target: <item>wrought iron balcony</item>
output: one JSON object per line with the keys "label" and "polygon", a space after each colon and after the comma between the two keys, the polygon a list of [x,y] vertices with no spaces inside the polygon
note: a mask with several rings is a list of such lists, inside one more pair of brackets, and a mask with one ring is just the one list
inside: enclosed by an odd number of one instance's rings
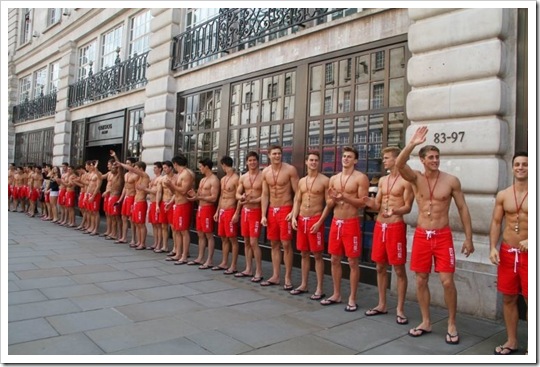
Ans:
{"label": "wrought iron balcony", "polygon": [[230,53],[236,49],[240,50],[255,45],[257,41],[263,41],[264,37],[275,38],[289,30],[294,32],[300,27],[305,27],[308,22],[313,21],[317,24],[324,22],[326,16],[339,12],[343,13],[344,9],[325,8],[232,8],[222,10],[216,17],[193,27],[173,38],[173,52],[172,69],[175,70],[187,67],[193,63],[223,53]]}
{"label": "wrought iron balcony", "polygon": [[146,71],[149,66],[147,60],[149,51],[139,55],[135,53],[133,57],[121,62],[118,56],[115,65],[94,74],[90,68],[88,77],[73,84],[69,85],[68,104],[69,107],[74,107],[106,98],[119,93],[142,87],[147,84]]}
{"label": "wrought iron balcony", "polygon": [[57,94],[56,90],[46,95],[43,95],[43,87],[41,93],[37,98],[30,100],[26,97],[25,101],[18,105],[12,107],[12,122],[15,123],[26,121],[52,115],[55,114],[57,98]]}

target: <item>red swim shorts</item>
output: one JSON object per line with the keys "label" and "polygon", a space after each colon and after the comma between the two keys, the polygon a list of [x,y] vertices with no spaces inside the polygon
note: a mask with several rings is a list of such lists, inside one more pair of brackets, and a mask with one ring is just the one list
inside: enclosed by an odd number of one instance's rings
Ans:
{"label": "red swim shorts", "polygon": [[328,251],[331,255],[342,256],[344,255],[350,258],[357,258],[361,256],[362,247],[361,243],[361,234],[359,218],[355,216],[354,218],[344,219],[345,220],[333,218],[330,229],[329,238],[329,246]]}
{"label": "red swim shorts", "polygon": [[324,250],[324,224],[321,225],[316,233],[311,233],[310,230],[313,225],[318,222],[322,215],[318,215],[310,217],[303,217],[299,215],[297,221],[298,224],[296,242],[296,246],[299,251],[303,251],[320,252]]}
{"label": "red swim shorts", "polygon": [[243,237],[254,238],[258,238],[260,234],[261,225],[260,223],[262,215],[262,211],[261,208],[243,208],[241,214],[241,234]]}
{"label": "red swim shorts", "polygon": [[284,220],[287,216],[292,210],[292,206],[283,206],[279,207],[271,207],[268,209],[267,222],[267,239],[271,241],[288,241],[292,240],[292,227],[290,221]]}
{"label": "red swim shorts", "polygon": [[451,229],[448,226],[440,229],[428,230],[418,227],[416,229],[413,240],[413,244],[411,256],[411,270],[420,273],[430,273],[432,268],[433,260],[435,264],[435,272],[455,273],[455,253]]}
{"label": "red swim shorts", "polygon": [[509,295],[516,295],[521,293],[526,298],[528,298],[528,252],[523,252],[502,242],[499,253],[500,261],[498,268],[497,281],[497,288],[499,292]]}
{"label": "red swim shorts", "polygon": [[392,265],[402,265],[406,263],[407,253],[406,226],[405,222],[387,223],[380,223],[378,220],[375,224],[373,236],[371,259],[377,263],[386,263]]}
{"label": "red swim shorts", "polygon": [[233,223],[233,217],[236,211],[236,208],[229,208],[225,209],[220,209],[218,215],[218,235],[221,237],[236,237],[238,234],[238,223]]}
{"label": "red swim shorts", "polygon": [[215,205],[205,205],[203,206],[199,206],[197,210],[196,223],[196,230],[200,232],[209,233],[213,232],[214,224],[213,217],[215,213]]}

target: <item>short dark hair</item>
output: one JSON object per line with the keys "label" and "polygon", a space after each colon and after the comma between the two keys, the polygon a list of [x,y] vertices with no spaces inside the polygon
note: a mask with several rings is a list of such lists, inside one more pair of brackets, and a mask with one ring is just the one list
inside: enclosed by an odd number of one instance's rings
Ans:
{"label": "short dark hair", "polygon": [[185,156],[181,155],[176,155],[178,156],[175,156],[171,159],[172,163],[176,164],[180,166],[187,166],[187,159]]}
{"label": "short dark hair", "polygon": [[200,164],[211,169],[212,169],[213,165],[213,163],[211,159],[207,158],[202,158],[204,159],[200,159],[199,162]]}
{"label": "short dark hair", "polygon": [[246,157],[246,160],[251,157],[255,157],[258,162],[259,160],[259,154],[257,152],[253,151],[249,151]]}
{"label": "short dark hair", "polygon": [[428,151],[435,151],[440,154],[440,152],[439,148],[433,145],[427,145],[423,147],[422,147],[419,152],[419,157],[424,159]]}
{"label": "short dark hair", "polygon": [[161,170],[163,169],[163,165],[162,162],[158,161],[154,162],[153,165],[157,167]]}
{"label": "short dark hair", "polygon": [[519,151],[515,153],[512,159],[512,166],[514,162],[517,157],[527,157],[528,159],[528,152],[524,151]]}
{"label": "short dark hair", "polygon": [[138,161],[133,164],[133,165],[140,168],[144,171],[146,170],[146,163],[142,161]]}
{"label": "short dark hair", "polygon": [[167,166],[171,168],[173,167],[173,166],[172,162],[167,160],[167,161],[162,162],[162,165]]}
{"label": "short dark hair", "polygon": [[320,160],[320,153],[317,151],[309,151],[306,155],[306,161],[309,157],[309,155],[314,155],[318,157]]}
{"label": "short dark hair", "polygon": [[354,148],[349,146],[347,146],[343,148],[343,152],[353,152],[354,156],[355,154],[355,159],[358,160],[359,156],[358,150]]}
{"label": "short dark hair", "polygon": [[227,156],[223,156],[220,161],[220,163],[228,167],[232,167],[233,165],[233,159],[231,157]]}
{"label": "short dark hair", "polygon": [[279,152],[283,152],[283,149],[281,145],[273,145],[268,149],[268,153],[269,153],[273,150],[277,149],[281,151]]}

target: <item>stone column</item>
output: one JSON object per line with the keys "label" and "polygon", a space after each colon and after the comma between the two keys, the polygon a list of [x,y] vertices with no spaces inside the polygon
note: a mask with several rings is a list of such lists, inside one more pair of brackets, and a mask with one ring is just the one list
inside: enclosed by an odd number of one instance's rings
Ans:
{"label": "stone column", "polygon": [[56,112],[54,122],[53,160],[52,165],[60,165],[64,162],[69,162],[70,155],[71,133],[71,113],[68,104],[69,83],[75,78],[73,78],[76,68],[76,62],[77,50],[76,43],[72,41],[68,41],[63,45],[59,49],[61,57],[59,66],[60,70],[57,97]]}
{"label": "stone column", "polygon": [[[497,314],[496,268],[489,261],[489,248],[488,233],[496,192],[508,185],[509,166],[508,162],[513,152],[515,129],[515,91],[516,9],[409,9],[411,24],[408,34],[411,57],[408,64],[408,81],[411,87],[406,104],[408,117],[411,123],[407,131],[407,142],[419,125],[427,125],[429,129],[426,144],[436,145],[441,151],[441,170],[457,176],[461,182],[471,214],[476,252],[467,259],[460,253],[464,237],[460,220],[455,204],[451,206],[450,226],[453,230],[457,262],[455,279],[458,290],[458,310],[478,316],[495,318]],[[431,284],[432,304],[444,305],[443,292],[436,277],[432,277]],[[409,163],[413,168],[423,170],[415,149]],[[406,217],[408,224],[414,228],[417,216],[415,204],[413,212]],[[410,284],[408,296],[415,299],[414,279]],[[412,231],[408,239],[410,250],[412,242]]]}
{"label": "stone column", "polygon": [[146,87],[146,99],[144,107],[145,117],[143,121],[144,131],[142,142],[144,148],[141,159],[146,162],[170,160],[173,154],[175,130],[176,88],[170,60],[172,38],[179,33],[180,28],[179,23],[181,9],[152,9],[152,15],[150,43],[151,50],[148,59],[149,67],[147,71],[148,83]]}

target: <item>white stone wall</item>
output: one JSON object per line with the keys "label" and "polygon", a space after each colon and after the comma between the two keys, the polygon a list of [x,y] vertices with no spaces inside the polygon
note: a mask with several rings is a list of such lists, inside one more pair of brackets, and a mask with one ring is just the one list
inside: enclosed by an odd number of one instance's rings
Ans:
{"label": "white stone wall", "polygon": [[[517,11],[512,9],[409,9],[409,16],[412,22],[409,30],[409,46],[412,56],[408,64],[408,79],[411,89],[407,97],[406,110],[411,124],[407,131],[407,141],[419,125],[427,125],[429,129],[426,144],[435,144],[441,151],[441,170],[451,173],[460,179],[472,217],[474,237],[475,253],[467,259],[459,254],[455,279],[458,290],[458,310],[485,317],[495,317],[499,313],[495,280],[496,268],[490,264],[488,258],[489,250],[488,235],[495,193],[509,184],[508,158],[513,152],[515,128],[515,54],[516,45],[515,22]],[[450,212],[450,224],[453,229],[456,252],[460,252],[464,236],[460,219],[454,204]],[[444,305],[442,288],[435,276],[430,285],[433,304]],[[405,218],[411,227],[408,239],[411,244],[417,215],[414,211]],[[417,155],[418,147],[413,154],[409,163],[414,169],[422,169]],[[415,299],[415,287],[411,286],[407,297]],[[413,280],[415,274],[409,274]]]}

